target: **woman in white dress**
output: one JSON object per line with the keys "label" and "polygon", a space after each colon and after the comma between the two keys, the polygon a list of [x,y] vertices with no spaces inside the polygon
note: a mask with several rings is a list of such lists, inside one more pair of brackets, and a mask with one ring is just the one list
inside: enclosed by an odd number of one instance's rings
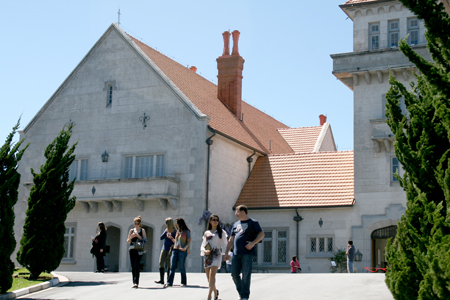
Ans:
{"label": "woman in white dress", "polygon": [[226,250],[227,244],[227,235],[225,231],[221,228],[220,223],[219,217],[216,215],[211,215],[209,219],[207,230],[204,234],[201,246],[201,256],[204,256],[204,265],[207,278],[209,283],[208,300],[211,300],[212,294],[214,291],[214,299],[217,300],[219,293],[215,286],[216,278],[216,272],[220,269],[222,262],[222,256]]}

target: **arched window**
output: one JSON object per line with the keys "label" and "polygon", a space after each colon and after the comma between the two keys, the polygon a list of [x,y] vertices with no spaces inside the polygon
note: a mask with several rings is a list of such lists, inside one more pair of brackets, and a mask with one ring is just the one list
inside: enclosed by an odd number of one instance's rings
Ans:
{"label": "arched window", "polygon": [[391,237],[395,237],[397,230],[397,226],[395,225],[391,226],[390,226],[378,229],[372,232],[371,237],[373,239],[386,239]]}

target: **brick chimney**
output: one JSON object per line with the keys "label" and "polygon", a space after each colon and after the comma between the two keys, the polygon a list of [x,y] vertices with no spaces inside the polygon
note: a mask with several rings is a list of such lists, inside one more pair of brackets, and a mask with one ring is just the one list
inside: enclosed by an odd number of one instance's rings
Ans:
{"label": "brick chimney", "polygon": [[322,114],[320,115],[319,116],[320,122],[320,126],[324,125],[326,123],[327,119],[327,117]]}
{"label": "brick chimney", "polygon": [[243,76],[242,75],[244,60],[239,54],[238,47],[238,43],[240,32],[236,30],[232,32],[233,44],[232,54],[230,56],[229,43],[230,32],[226,31],[223,33],[224,47],[222,56],[217,58],[218,74],[218,97],[240,120],[242,115],[241,110],[242,80]]}

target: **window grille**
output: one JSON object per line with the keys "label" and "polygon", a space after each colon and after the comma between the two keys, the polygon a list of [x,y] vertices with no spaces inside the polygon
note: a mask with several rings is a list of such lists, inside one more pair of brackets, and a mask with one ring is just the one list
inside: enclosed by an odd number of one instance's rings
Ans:
{"label": "window grille", "polygon": [[316,251],[316,238],[314,237],[315,238],[311,238],[310,241],[310,249],[312,253],[315,253]]}
{"label": "window grille", "polygon": [[371,237],[373,239],[386,239],[391,237],[395,237],[397,230],[397,226],[393,225],[394,226],[391,226],[379,229],[372,232]]}
{"label": "window grille", "polygon": [[332,237],[328,237],[327,240],[328,244],[327,248],[327,252],[333,252],[333,239]]}
{"label": "window grille", "polygon": [[272,261],[272,239],[263,241],[263,263],[271,263]]}
{"label": "window grille", "polygon": [[[287,237],[288,235],[287,230],[269,230],[264,232],[265,236],[262,243],[260,250],[263,250],[257,253],[260,258],[260,263],[265,264],[286,264],[288,261],[287,250]],[[257,258],[253,258],[253,262],[257,263],[258,259]]]}
{"label": "window grille", "polygon": [[108,93],[108,105],[111,105],[112,103],[113,90],[113,86],[111,85],[109,85],[108,88],[109,88]]}
{"label": "window grille", "polygon": [[319,252],[324,252],[325,250],[325,238],[319,238]]}

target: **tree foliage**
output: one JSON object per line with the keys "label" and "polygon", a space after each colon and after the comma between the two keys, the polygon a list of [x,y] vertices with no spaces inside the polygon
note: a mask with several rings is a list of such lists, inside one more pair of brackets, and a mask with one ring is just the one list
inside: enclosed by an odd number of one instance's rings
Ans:
{"label": "tree foliage", "polygon": [[[399,223],[396,237],[388,242],[387,251],[387,260],[389,265],[386,276],[386,283],[396,299],[450,299],[450,134],[450,18],[444,10],[443,5],[434,0],[400,0],[403,4],[424,21],[429,50],[432,56],[433,62],[428,61],[417,54],[407,43],[406,39],[399,42],[399,48],[416,66],[422,74],[415,74],[418,83],[411,83],[409,90],[392,76],[390,79],[391,87],[387,95],[386,114],[387,122],[395,136],[395,152],[405,171],[404,176],[396,176],[407,194],[407,208]],[[403,96],[407,112],[403,115],[399,103]]]}
{"label": "tree foliage", "polygon": [[74,152],[76,143],[69,148],[69,142],[71,135],[71,125],[67,129],[65,127],[51,144],[46,149],[44,155],[46,159],[45,164],[40,167],[40,173],[38,174],[31,169],[34,184],[30,192],[24,227],[24,232],[20,244],[20,249],[17,255],[18,262],[29,270],[32,278],[37,278],[43,271],[50,272],[56,269],[60,263],[65,251],[64,246],[65,222],[68,213],[72,210],[75,205],[76,197],[69,197],[74,187],[75,180],[69,182],[69,168],[75,158]]}
{"label": "tree foliage", "polygon": [[14,144],[13,139],[16,132],[19,127],[20,119],[7,138],[4,144],[0,149],[0,240],[2,244],[0,248],[0,292],[5,293],[12,285],[12,277],[14,265],[10,258],[16,246],[16,241],[14,235],[14,221],[15,217],[14,210],[14,206],[18,199],[18,189],[21,177],[17,170],[18,163],[22,157],[24,152],[28,146],[26,146],[20,150],[23,140]]}
{"label": "tree foliage", "polygon": [[329,261],[334,261],[336,264],[336,266],[331,265],[330,270],[333,273],[339,272],[340,273],[346,272],[347,270],[347,258],[346,251],[343,249],[338,249],[334,252],[333,253],[333,257],[329,258],[331,260]]}

